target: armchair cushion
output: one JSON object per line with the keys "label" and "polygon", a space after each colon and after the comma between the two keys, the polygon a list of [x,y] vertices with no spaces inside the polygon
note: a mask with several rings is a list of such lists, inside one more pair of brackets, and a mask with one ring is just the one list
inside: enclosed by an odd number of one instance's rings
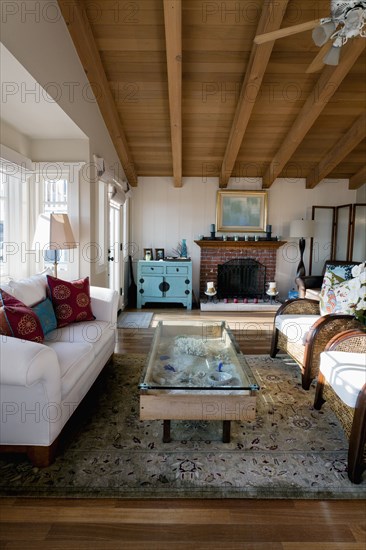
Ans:
{"label": "armchair cushion", "polygon": [[294,314],[290,315],[280,315],[276,316],[275,321],[275,328],[285,335],[289,342],[293,343],[298,342],[304,345],[306,341],[307,335],[309,330],[312,326],[320,317],[319,315],[300,315]]}
{"label": "armchair cushion", "polygon": [[366,382],[366,361],[363,353],[355,353],[339,351],[326,351],[321,353],[320,366],[320,371],[323,375],[325,379],[334,391],[343,402],[350,407],[355,408],[358,396],[363,386]]}

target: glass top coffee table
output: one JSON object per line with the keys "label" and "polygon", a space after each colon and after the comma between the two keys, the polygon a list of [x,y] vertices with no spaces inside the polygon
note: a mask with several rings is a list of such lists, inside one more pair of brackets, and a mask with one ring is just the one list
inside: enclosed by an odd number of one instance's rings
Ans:
{"label": "glass top coffee table", "polygon": [[201,321],[173,322],[160,321],[157,326],[148,359],[139,385],[140,395],[140,420],[164,420],[163,441],[170,442],[170,420],[219,420],[223,422],[223,442],[230,442],[230,420],[254,420],[256,412],[256,397],[259,387],[244,357],[240,352],[233,336],[225,322],[205,322]]}

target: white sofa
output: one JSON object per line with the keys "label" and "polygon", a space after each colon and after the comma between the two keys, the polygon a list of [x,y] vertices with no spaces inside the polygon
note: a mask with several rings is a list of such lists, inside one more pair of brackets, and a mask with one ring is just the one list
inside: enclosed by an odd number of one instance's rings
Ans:
{"label": "white sofa", "polygon": [[[0,433],[0,452],[9,451],[26,452],[33,463],[40,466],[48,465],[54,458],[59,434],[96,379],[103,368],[110,360],[114,352],[118,298],[118,293],[106,288],[90,287],[91,305],[95,320],[75,323],[49,332],[42,344],[4,336],[0,336],[0,392],[1,410]],[[46,298],[46,276],[40,275],[29,279],[14,285],[7,286],[6,290],[25,303],[24,288],[29,301],[38,302],[41,294]],[[29,298],[33,282],[34,288],[33,299]],[[32,302],[25,305],[33,306]]]}

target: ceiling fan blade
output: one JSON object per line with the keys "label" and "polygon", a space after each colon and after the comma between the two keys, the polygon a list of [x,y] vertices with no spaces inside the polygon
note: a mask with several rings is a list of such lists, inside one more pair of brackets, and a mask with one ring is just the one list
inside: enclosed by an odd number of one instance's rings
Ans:
{"label": "ceiling fan blade", "polygon": [[312,62],[308,67],[305,72],[308,73],[314,73],[319,71],[323,69],[324,65],[323,57],[324,59],[324,57],[332,47],[332,41],[328,40],[321,48],[316,56]]}
{"label": "ceiling fan blade", "polygon": [[320,25],[320,19],[310,21],[289,27],[284,28],[274,31],[267,33],[262,34],[255,36],[254,41],[257,44],[261,44],[281,38],[314,29],[316,26]]}

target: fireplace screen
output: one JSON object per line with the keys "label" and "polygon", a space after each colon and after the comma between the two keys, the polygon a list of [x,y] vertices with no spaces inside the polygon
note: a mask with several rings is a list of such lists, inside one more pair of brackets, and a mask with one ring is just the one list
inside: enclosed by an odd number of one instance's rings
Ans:
{"label": "fireplace screen", "polygon": [[265,293],[266,267],[254,259],[235,259],[218,266],[217,295],[218,299],[229,298],[263,298]]}

